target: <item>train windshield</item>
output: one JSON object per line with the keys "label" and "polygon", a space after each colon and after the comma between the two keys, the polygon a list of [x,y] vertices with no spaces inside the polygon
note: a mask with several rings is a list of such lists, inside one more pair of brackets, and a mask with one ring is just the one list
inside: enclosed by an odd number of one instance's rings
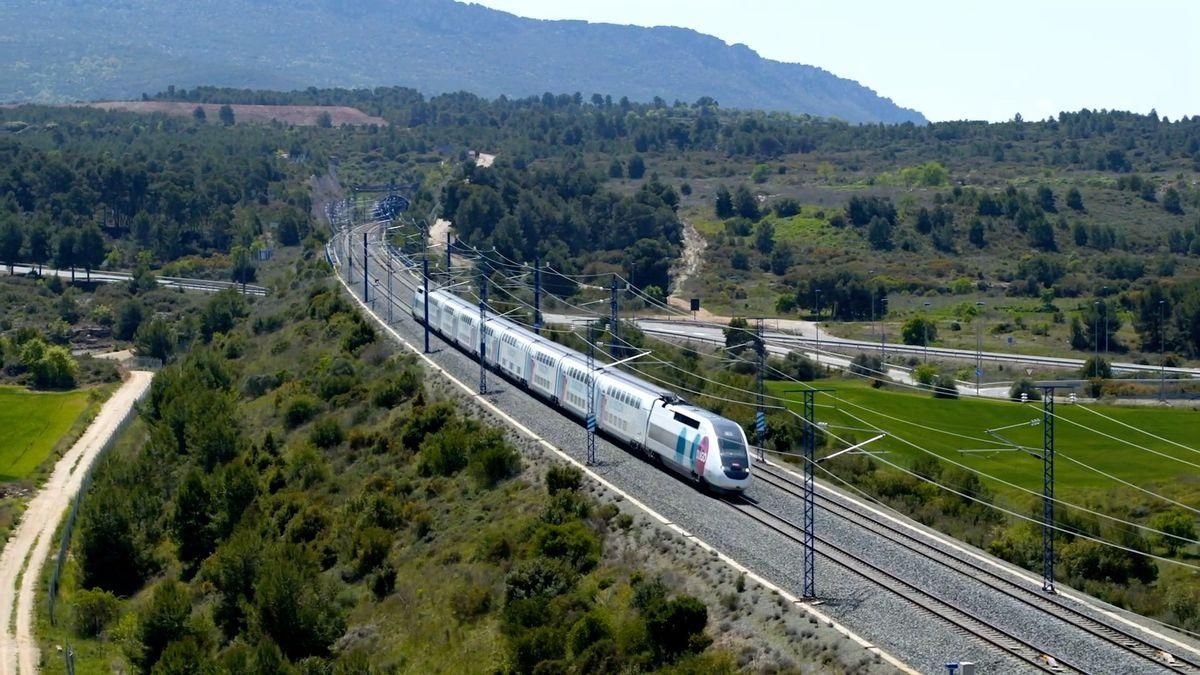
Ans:
{"label": "train windshield", "polygon": [[718,438],[722,466],[748,468],[748,461],[747,450],[740,427],[730,421],[714,422],[714,428]]}

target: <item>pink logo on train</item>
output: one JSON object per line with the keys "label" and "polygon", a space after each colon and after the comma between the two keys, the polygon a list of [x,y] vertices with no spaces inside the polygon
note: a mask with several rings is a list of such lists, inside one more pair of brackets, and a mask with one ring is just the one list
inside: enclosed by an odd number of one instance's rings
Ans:
{"label": "pink logo on train", "polygon": [[697,455],[696,464],[696,474],[703,474],[707,458],[709,442],[709,438],[706,436],[701,436],[699,451]]}

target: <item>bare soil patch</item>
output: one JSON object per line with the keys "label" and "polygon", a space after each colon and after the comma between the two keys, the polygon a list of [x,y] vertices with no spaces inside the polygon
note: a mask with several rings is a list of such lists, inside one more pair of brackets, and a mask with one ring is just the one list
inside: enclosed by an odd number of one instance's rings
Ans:
{"label": "bare soil patch", "polygon": [[[321,113],[329,113],[333,126],[350,125],[388,125],[387,121],[382,118],[369,115],[358,109],[342,106],[265,105],[231,104],[236,122],[243,123],[247,122],[262,123],[277,121],[294,126],[316,126]],[[110,101],[80,104],[84,106],[110,110],[119,110],[137,113],[160,113],[191,116],[197,106],[204,109],[207,119],[216,124],[221,104],[198,104],[187,102],[149,101]]]}

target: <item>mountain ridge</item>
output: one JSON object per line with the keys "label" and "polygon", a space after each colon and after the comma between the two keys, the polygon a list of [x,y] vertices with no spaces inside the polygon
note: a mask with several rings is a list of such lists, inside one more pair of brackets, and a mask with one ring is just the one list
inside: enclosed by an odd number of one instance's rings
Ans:
{"label": "mountain ridge", "polygon": [[46,102],[131,97],[164,89],[168,84],[269,88],[409,86],[428,94],[465,90],[487,97],[538,95],[545,91],[599,93],[641,101],[716,99],[725,107],[803,113],[861,123],[927,122],[919,112],[901,107],[867,87],[814,66],[765,59],[745,44],[728,45],[718,38],[686,28],[662,26],[652,28],[575,20],[539,20],[452,0],[366,1],[347,6],[328,0],[208,0],[188,4],[127,0],[87,3],[70,0],[36,0],[0,10],[0,100]]}

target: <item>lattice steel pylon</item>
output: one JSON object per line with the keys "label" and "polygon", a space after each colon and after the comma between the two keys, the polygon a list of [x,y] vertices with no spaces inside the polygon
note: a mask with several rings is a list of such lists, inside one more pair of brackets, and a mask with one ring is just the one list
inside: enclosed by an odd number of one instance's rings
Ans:
{"label": "lattice steel pylon", "polygon": [[816,425],[815,416],[815,390],[804,390],[803,415],[806,427],[803,436],[804,471],[803,484],[803,558],[802,562],[803,576],[803,598],[808,599],[815,598],[815,539],[814,478]]}
{"label": "lattice steel pylon", "polygon": [[488,280],[486,275],[486,271],[481,271],[480,275],[479,334],[480,345],[479,350],[480,375],[479,386],[479,391],[480,395],[487,394],[486,343],[486,333],[485,329],[486,321]]}
{"label": "lattice steel pylon", "polygon": [[542,325],[541,302],[541,268],[540,259],[535,258],[534,269],[534,305],[533,328],[534,332],[540,334]]}
{"label": "lattice steel pylon", "polygon": [[587,393],[587,407],[586,430],[587,434],[586,447],[586,462],[589,466],[597,464],[595,435],[596,425],[596,409],[594,379],[595,364],[594,359],[594,324],[589,320],[588,325],[587,354],[587,375],[586,379]]}
{"label": "lattice steel pylon", "polygon": [[614,360],[621,359],[619,343],[619,307],[617,278],[615,274],[611,278],[610,301],[610,329],[611,339],[609,350],[611,356]]}
{"label": "lattice steel pylon", "polygon": [[1054,547],[1053,543],[1054,529],[1054,420],[1054,387],[1048,386],[1043,389],[1043,569],[1043,592],[1055,593],[1053,564],[1054,560]]}
{"label": "lattice steel pylon", "polygon": [[766,349],[763,332],[763,319],[759,317],[756,321],[756,342],[755,346],[756,358],[756,382],[757,386],[756,397],[756,442],[759,447],[759,459],[764,459],[765,453],[767,425],[766,420],[764,387],[765,355]]}
{"label": "lattice steel pylon", "polygon": [[429,257],[427,252],[423,257],[422,263],[423,289],[424,342],[424,354],[430,354],[430,335],[429,298]]}

